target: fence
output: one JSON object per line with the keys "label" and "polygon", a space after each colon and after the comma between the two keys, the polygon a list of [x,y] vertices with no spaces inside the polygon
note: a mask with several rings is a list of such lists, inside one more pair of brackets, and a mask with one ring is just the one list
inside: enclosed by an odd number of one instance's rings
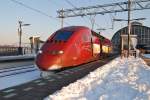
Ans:
{"label": "fence", "polygon": [[[0,56],[10,56],[19,55],[18,47],[2,46],[0,46]],[[23,55],[26,54],[31,54],[31,48],[29,47],[22,47],[22,51]]]}

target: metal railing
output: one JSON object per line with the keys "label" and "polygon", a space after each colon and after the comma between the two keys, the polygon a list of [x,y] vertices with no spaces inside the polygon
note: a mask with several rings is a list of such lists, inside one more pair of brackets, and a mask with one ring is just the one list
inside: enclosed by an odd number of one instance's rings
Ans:
{"label": "metal railing", "polygon": [[[0,56],[10,56],[19,55],[18,47],[14,47],[4,46],[0,46]],[[29,47],[22,47],[22,53],[23,55],[27,54],[31,54],[31,48]]]}

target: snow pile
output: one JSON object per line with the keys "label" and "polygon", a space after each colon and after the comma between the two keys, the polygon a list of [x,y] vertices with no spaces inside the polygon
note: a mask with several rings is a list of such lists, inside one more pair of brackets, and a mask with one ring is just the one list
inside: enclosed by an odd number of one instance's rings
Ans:
{"label": "snow pile", "polygon": [[64,87],[59,91],[58,91],[52,95],[50,95],[44,99],[47,100],[150,100],[150,67],[146,65],[144,61],[140,58],[137,58],[137,59],[130,57],[132,58],[125,58],[123,59],[117,58],[108,64],[103,66],[92,72],[84,78],[79,80],[74,83],[71,84],[66,87]]}
{"label": "snow pile", "polygon": [[[35,67],[35,68],[22,69],[20,70],[13,71],[2,73],[0,73],[1,76],[6,75],[12,74],[15,73],[26,72],[27,73],[23,73],[9,76],[1,77],[0,78],[0,90],[1,90],[11,87],[23,84],[39,78],[40,78],[40,70],[39,69]],[[20,67],[16,68],[11,68],[11,70],[14,70],[19,68]],[[36,71],[27,72],[25,71],[29,71],[27,70],[34,70]],[[29,66],[24,66],[23,68],[24,68],[27,67],[25,68],[29,67]],[[6,70],[1,70],[1,72],[4,71],[8,71]],[[34,66],[32,65],[30,66],[30,67]],[[38,70],[35,70],[36,69]]]}

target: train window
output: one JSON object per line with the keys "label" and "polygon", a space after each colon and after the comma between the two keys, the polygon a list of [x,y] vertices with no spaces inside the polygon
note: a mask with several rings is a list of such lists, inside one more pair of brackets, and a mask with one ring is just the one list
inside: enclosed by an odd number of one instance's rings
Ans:
{"label": "train window", "polygon": [[53,38],[53,40],[60,40],[65,41],[69,39],[73,33],[74,32],[66,31],[61,31],[63,32],[60,31],[58,32],[57,32]]}

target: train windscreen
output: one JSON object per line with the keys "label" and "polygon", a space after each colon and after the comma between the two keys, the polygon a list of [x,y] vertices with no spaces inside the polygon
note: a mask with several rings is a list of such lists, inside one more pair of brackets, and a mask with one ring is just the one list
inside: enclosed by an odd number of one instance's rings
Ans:
{"label": "train windscreen", "polygon": [[63,32],[60,31],[58,32],[54,35],[53,40],[59,40],[66,41],[70,38],[73,33],[74,32],[66,31],[61,31]]}

